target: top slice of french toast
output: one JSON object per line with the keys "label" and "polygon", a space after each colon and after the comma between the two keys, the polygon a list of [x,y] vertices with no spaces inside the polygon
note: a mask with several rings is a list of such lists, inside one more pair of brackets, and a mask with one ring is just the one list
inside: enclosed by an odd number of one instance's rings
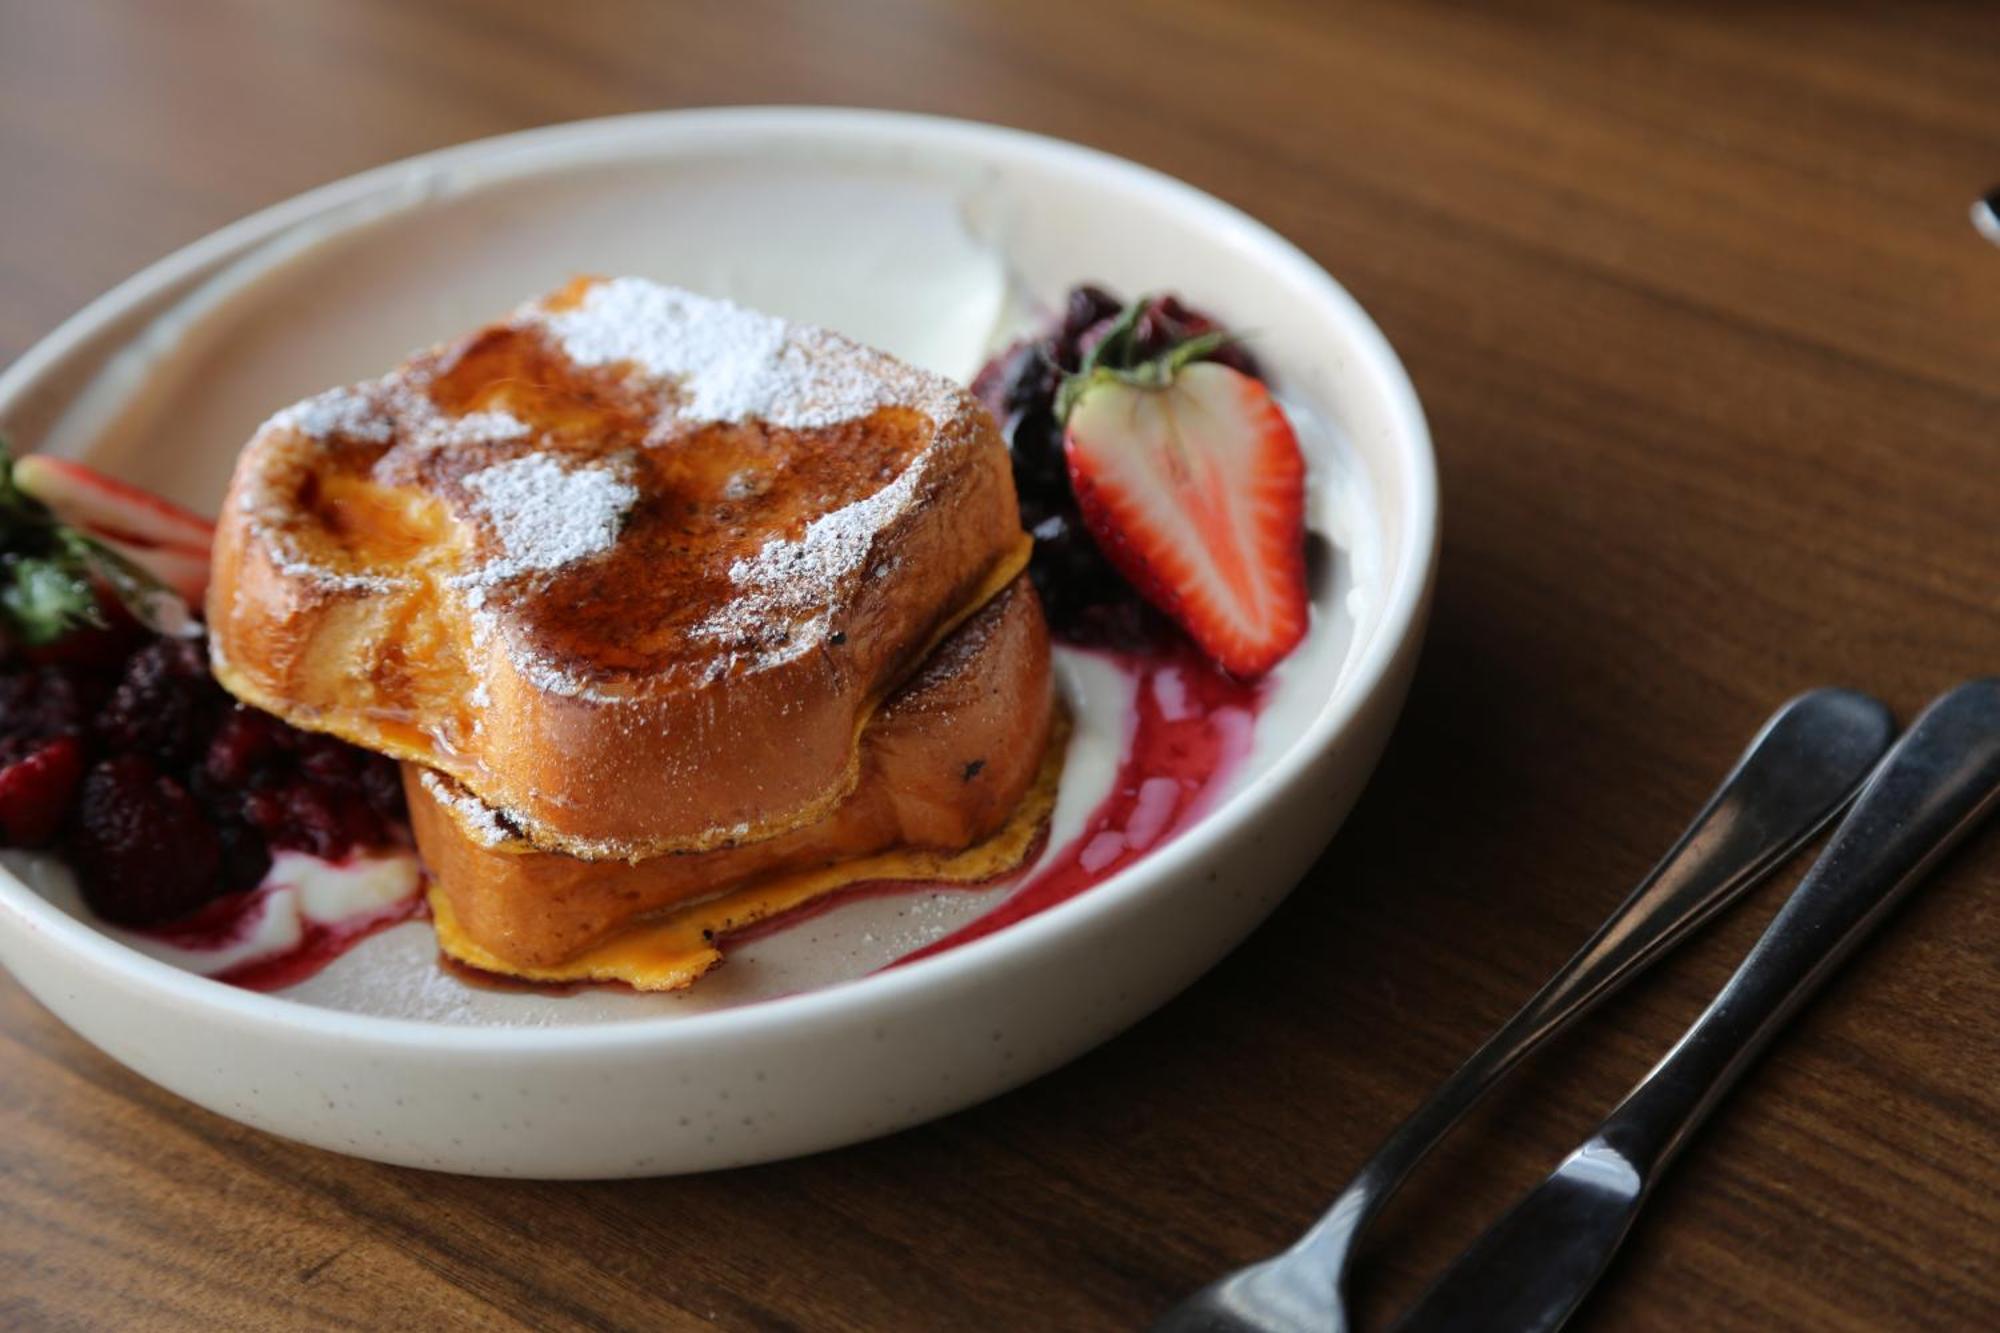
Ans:
{"label": "top slice of french toast", "polygon": [[417,354],[383,378],[309,398],[265,422],[242,452],[219,525],[208,610],[215,673],[238,697],[299,724],[444,771],[506,815],[539,845],[590,858],[630,858],[758,840],[824,817],[854,785],[858,734],[877,702],[951,629],[1012,578],[1027,559],[1006,451],[985,409],[954,385],[845,338],[639,279],[583,279],[456,343]]}

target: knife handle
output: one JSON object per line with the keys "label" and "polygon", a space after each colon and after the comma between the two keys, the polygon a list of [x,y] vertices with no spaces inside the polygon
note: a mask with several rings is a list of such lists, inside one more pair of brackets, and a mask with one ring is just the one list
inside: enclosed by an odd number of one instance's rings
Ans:
{"label": "knife handle", "polygon": [[1814,865],[1708,1009],[1603,1125],[1600,1135],[1646,1175],[1664,1166],[1791,1015],[1853,951],[1884,916],[2000,800],[2000,679],[1980,679],[1959,686],[1930,705],[1878,766]]}

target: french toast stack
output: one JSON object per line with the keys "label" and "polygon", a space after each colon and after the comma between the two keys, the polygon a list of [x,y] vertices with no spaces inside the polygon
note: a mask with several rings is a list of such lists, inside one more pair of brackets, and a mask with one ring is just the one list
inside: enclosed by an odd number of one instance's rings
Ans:
{"label": "french toast stack", "polygon": [[207,613],[215,675],[244,702],[400,759],[443,949],[464,963],[536,981],[615,980],[650,990],[683,986],[716,961],[716,935],[857,879],[980,879],[1010,870],[1028,853],[1053,798],[1055,717],[1046,625],[1023,572],[1028,556],[1006,452],[985,409],[954,385],[841,337],[637,279],[583,279],[454,344],[418,354],[383,378],[309,399],[272,417],[243,450],[219,527]]}

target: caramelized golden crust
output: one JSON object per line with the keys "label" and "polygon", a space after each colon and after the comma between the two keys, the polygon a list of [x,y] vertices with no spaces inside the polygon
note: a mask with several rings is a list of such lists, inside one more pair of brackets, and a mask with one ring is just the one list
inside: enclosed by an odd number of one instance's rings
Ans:
{"label": "caramelized golden crust", "polygon": [[879,701],[955,623],[1018,572],[1026,556],[1006,451],[984,409],[953,385],[842,338],[634,280],[584,281],[456,344],[416,356],[386,378],[304,402],[266,422],[242,453],[220,523],[208,609],[216,675],[236,696],[289,720],[443,772],[502,812],[536,845],[585,856],[637,858],[773,837],[823,819],[856,785],[859,733]]}
{"label": "caramelized golden crust", "polygon": [[507,830],[502,820],[451,780],[406,763],[404,778],[419,848],[459,933],[487,960],[530,972],[559,966],[652,913],[792,872],[832,865],[891,849],[956,852],[981,842],[1003,826],[1034,780],[1050,732],[1053,698],[1047,630],[1035,593],[1022,577],[940,644],[914,676],[886,702],[862,735],[860,783],[830,816],[816,823],[757,843],[639,861],[590,861],[537,849]]}

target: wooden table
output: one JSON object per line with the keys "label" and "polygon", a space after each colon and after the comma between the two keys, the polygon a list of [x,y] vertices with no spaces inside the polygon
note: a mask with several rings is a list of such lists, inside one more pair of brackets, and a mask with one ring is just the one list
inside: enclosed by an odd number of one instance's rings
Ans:
{"label": "wooden table", "polygon": [[[1349,827],[1273,923],[1179,1001],[1075,1066],[947,1122],[815,1159],[686,1180],[543,1185],[450,1178],[334,1157],[237,1128],[125,1073],[0,980],[0,1326],[15,1327],[1132,1328],[1188,1286],[1288,1239],[1391,1126],[1579,942],[1666,844],[1763,715],[1792,691],[1835,680],[1877,691],[1906,715],[1956,679],[2000,669],[2000,256],[1967,227],[1966,204],[2000,174],[2000,13],[1991,8],[1674,6],[1132,3],[666,5],[8,0],[0,8],[0,359],[137,266],[244,212],[355,169],[462,139],[620,110],[732,102],[871,103],[994,120],[1082,140],[1166,169],[1247,208],[1308,248],[1370,308],[1407,361],[1432,417],[1442,466],[1447,534],[1431,639],[1401,731]],[[2000,836],[1977,838],[1797,1024],[1684,1161],[1583,1322],[1600,1330],[2000,1328]],[[1786,889],[1774,884],[1543,1060],[1399,1199],[1366,1263],[1368,1309],[1390,1310],[1639,1075],[1721,981]]]}

